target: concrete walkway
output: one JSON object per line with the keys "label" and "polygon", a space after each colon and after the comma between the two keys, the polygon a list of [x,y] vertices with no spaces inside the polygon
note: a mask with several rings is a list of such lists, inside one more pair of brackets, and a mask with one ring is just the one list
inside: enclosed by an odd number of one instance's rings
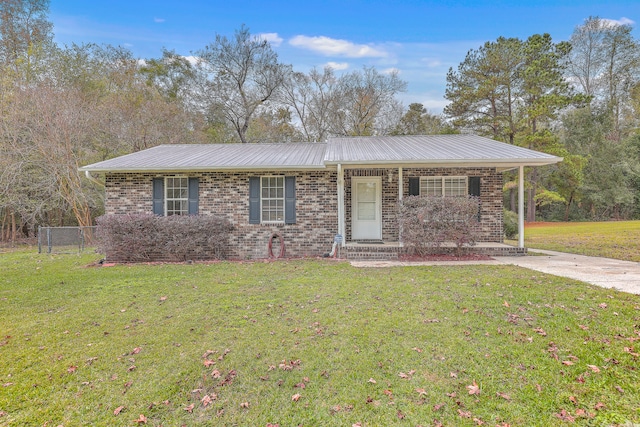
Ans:
{"label": "concrete walkway", "polygon": [[351,264],[357,267],[376,267],[426,265],[514,265],[554,275],[578,280],[606,288],[612,288],[626,292],[640,295],[640,263],[606,258],[585,256],[544,250],[528,249],[534,255],[511,257],[496,257],[492,260],[486,261],[474,261],[450,262],[444,261],[428,262],[370,261],[353,261]]}

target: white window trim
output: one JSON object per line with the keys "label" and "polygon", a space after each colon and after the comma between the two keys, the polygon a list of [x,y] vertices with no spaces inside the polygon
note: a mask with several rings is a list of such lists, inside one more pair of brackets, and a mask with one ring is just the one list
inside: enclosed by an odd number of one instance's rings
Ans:
{"label": "white window trim", "polygon": [[451,176],[421,176],[419,183],[419,194],[423,196],[423,179],[441,179],[441,193],[442,191],[441,197],[445,197],[445,179],[464,179],[465,184],[465,188],[464,195],[467,195],[469,190],[469,181],[468,176],[461,176],[453,175]]}
{"label": "white window trim", "polygon": [[[286,190],[285,175],[264,175],[260,177],[260,224],[285,224],[286,206]],[[263,209],[263,200],[282,200],[282,220],[265,220],[263,217],[264,210]],[[277,197],[273,198],[270,197],[266,198],[263,197],[263,179],[277,178],[282,180],[282,197],[280,198]]]}
{"label": "white window trim", "polygon": [[[179,213],[182,215],[188,215],[189,211],[189,180],[188,176],[184,175],[175,175],[173,176],[165,176],[164,183],[164,216],[168,216],[168,205],[169,201],[175,201],[177,200],[186,202],[186,211],[183,213]],[[186,179],[187,185],[186,183],[187,194],[186,198],[169,198],[168,195],[169,187],[168,183],[169,179]]]}

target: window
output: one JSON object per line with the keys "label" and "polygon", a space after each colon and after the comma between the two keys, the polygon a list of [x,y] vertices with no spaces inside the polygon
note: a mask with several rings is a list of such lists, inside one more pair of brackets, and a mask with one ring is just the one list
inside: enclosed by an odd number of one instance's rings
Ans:
{"label": "window", "polygon": [[296,201],[295,176],[265,176],[259,177],[255,176],[249,178],[249,224],[272,223],[279,223],[292,224],[296,223]]}
{"label": "window", "polygon": [[198,214],[199,206],[199,179],[194,177],[171,176],[169,177],[163,177],[153,178],[152,188],[153,196],[153,213],[160,216],[181,215],[194,215]]}
{"label": "window", "polygon": [[165,212],[166,216],[177,215],[184,215],[188,214],[188,178],[184,177],[167,177],[165,180]]}
{"label": "window", "polygon": [[422,177],[420,180],[420,188],[419,195],[436,196],[463,196],[468,194],[468,182],[467,177]]}
{"label": "window", "polygon": [[284,193],[284,176],[271,176],[269,177],[261,177],[261,222],[284,222],[284,218],[285,214],[284,209],[285,200]]}

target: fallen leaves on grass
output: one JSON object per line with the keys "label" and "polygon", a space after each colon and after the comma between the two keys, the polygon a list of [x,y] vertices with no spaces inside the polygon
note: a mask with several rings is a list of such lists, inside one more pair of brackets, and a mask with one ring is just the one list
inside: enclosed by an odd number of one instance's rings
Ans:
{"label": "fallen leaves on grass", "polygon": [[134,420],[135,423],[140,424],[146,424],[147,422],[147,418],[142,414],[140,414],[138,419]]}
{"label": "fallen leaves on grass", "polygon": [[115,416],[119,415],[125,408],[124,406],[120,406],[116,408],[113,413]]}
{"label": "fallen leaves on grass", "polygon": [[291,400],[295,402],[299,401],[302,396],[298,393],[294,394],[291,398]]}
{"label": "fallen leaves on grass", "polygon": [[193,410],[195,406],[195,404],[193,403],[184,408],[184,410],[188,412],[188,413],[192,413]]}
{"label": "fallen leaves on grass", "polygon": [[471,395],[479,395],[480,393],[480,389],[476,382],[474,380],[473,384],[467,386],[468,393]]}
{"label": "fallen leaves on grass", "polygon": [[598,373],[600,372],[600,368],[598,366],[594,365],[589,365],[588,363],[587,367],[589,367],[594,373]]}
{"label": "fallen leaves on grass", "polygon": [[502,398],[506,400],[511,400],[511,399],[510,395],[500,392],[496,392],[497,396]]}
{"label": "fallen leaves on grass", "polygon": [[562,409],[559,413],[555,413],[554,416],[564,421],[573,422],[575,421],[575,417],[571,416],[569,412],[564,409]]}
{"label": "fallen leaves on grass", "polygon": [[534,331],[540,335],[543,336],[547,336],[547,333],[543,330],[545,329],[539,328],[535,328]]}
{"label": "fallen leaves on grass", "polygon": [[217,399],[217,395],[213,394],[213,396],[211,396],[207,394],[201,399],[201,403],[202,403],[205,408],[215,400]]}

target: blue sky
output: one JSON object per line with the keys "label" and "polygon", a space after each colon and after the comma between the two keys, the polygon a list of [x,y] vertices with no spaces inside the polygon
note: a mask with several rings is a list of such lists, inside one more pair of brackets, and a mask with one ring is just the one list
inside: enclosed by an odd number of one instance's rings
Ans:
{"label": "blue sky", "polygon": [[57,42],[63,44],[91,42],[125,46],[138,58],[159,58],[164,47],[186,56],[192,55],[213,41],[216,34],[230,36],[244,23],[254,35],[262,35],[270,40],[281,61],[293,65],[295,70],[305,72],[314,66],[320,68],[328,64],[339,70],[354,70],[373,65],[380,71],[398,70],[400,77],[408,82],[408,91],[399,97],[407,105],[412,102],[420,102],[435,113],[440,113],[446,102],[444,98],[447,69],[456,68],[467,52],[501,36],[525,39],[532,34],[548,32],[557,41],[567,40],[575,28],[591,15],[634,25],[634,35],[638,37],[637,25],[640,21],[640,0],[595,1],[591,0],[484,1],[380,0],[277,1],[233,0],[50,0],[50,14]]}

